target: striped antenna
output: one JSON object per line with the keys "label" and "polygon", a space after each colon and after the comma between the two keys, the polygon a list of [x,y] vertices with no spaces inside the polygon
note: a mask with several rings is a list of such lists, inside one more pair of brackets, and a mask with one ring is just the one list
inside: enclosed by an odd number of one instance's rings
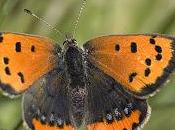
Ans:
{"label": "striped antenna", "polygon": [[80,18],[82,14],[83,10],[84,10],[87,3],[87,0],[82,0],[82,4],[78,14],[76,18],[76,20],[74,24],[74,27],[72,32],[73,36],[75,35],[79,21],[80,21]]}
{"label": "striped antenna", "polygon": [[58,30],[47,22],[47,21],[42,18],[38,17],[37,15],[33,13],[29,10],[28,9],[24,9],[24,12],[34,17],[40,21],[41,21],[45,24],[52,30],[53,30],[58,34],[62,36],[63,36],[63,33],[60,33],[62,32]]}

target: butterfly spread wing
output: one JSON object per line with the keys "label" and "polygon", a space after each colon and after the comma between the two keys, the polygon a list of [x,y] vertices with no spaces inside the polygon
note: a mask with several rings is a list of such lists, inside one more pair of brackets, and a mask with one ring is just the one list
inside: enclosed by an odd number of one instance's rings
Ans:
{"label": "butterfly spread wing", "polygon": [[59,46],[55,47],[55,45],[51,44],[54,42],[44,37],[25,35],[26,34],[6,33],[0,33],[0,84],[0,88],[6,92],[10,94],[17,94],[21,93],[27,89],[33,82],[53,68],[57,59],[55,55],[59,49]]}
{"label": "butterfly spread wing", "polygon": [[143,98],[154,93],[159,87],[163,82],[165,82],[170,73],[174,67],[174,49],[175,38],[162,35],[156,35],[158,34],[150,35],[144,35],[141,34],[137,35],[121,35],[107,36],[96,38],[88,42],[83,46],[88,54],[88,59],[89,57],[91,63],[93,64],[102,71],[111,77],[116,81],[122,85],[123,85],[125,89],[138,96]]}
{"label": "butterfly spread wing", "polygon": [[109,76],[93,65],[89,62],[87,62],[88,64],[87,78],[88,84],[87,91],[88,89],[87,104],[87,109],[85,119],[87,130],[134,130],[139,128],[143,126],[146,122],[149,117],[150,112],[149,109],[148,105],[145,99],[137,99],[132,95],[128,93],[124,90],[122,85],[118,83],[113,79]]}
{"label": "butterfly spread wing", "polygon": [[70,105],[68,91],[68,83],[65,75],[65,71],[60,71],[59,69],[55,69],[43,76],[33,84],[31,88],[24,94],[23,101],[23,107],[24,119],[27,124],[28,127],[33,130],[74,130],[73,124],[71,120]]}

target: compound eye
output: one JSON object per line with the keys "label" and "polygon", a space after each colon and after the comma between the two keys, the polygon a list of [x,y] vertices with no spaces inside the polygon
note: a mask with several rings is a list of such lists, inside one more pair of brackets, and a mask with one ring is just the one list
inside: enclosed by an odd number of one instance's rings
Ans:
{"label": "compound eye", "polygon": [[74,39],[72,39],[72,42],[75,44],[77,44],[77,41]]}

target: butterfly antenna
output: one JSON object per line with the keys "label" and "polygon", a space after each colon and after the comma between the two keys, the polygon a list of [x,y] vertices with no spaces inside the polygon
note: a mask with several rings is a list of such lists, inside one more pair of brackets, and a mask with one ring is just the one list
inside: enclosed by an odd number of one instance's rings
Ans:
{"label": "butterfly antenna", "polygon": [[24,12],[34,17],[40,21],[41,21],[45,24],[52,30],[53,30],[58,34],[62,36],[63,36],[63,32],[62,34],[61,31],[58,30],[47,22],[47,21],[42,18],[37,16],[37,15],[33,13],[29,10],[28,9],[24,9]]}
{"label": "butterfly antenna", "polygon": [[80,21],[80,16],[81,18],[82,13],[85,8],[87,1],[88,0],[82,0],[82,4],[78,14],[76,18],[76,20],[74,24],[74,27],[72,32],[73,36],[75,35],[79,21]]}

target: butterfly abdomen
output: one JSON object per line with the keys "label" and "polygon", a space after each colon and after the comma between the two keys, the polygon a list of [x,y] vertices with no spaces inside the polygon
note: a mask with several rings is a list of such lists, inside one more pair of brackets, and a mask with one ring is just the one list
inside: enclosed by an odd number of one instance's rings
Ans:
{"label": "butterfly abdomen", "polygon": [[80,127],[82,124],[84,118],[85,112],[84,113],[85,109],[85,101],[87,94],[87,92],[85,88],[81,86],[77,86],[73,89],[72,89],[70,93],[71,94],[70,98],[71,97],[70,101],[71,105],[71,112],[73,116],[73,120],[76,127]]}

